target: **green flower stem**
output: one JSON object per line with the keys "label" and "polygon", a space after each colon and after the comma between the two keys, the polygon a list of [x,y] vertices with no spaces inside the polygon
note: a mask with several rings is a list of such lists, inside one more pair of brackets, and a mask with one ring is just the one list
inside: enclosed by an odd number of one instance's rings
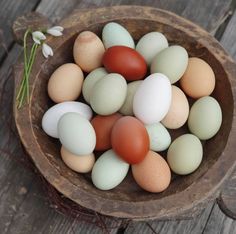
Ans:
{"label": "green flower stem", "polygon": [[27,55],[27,37],[30,32],[30,30],[27,30],[24,36],[24,73],[23,78],[21,82],[20,88],[18,94],[16,98],[18,102],[18,108],[22,107],[24,101],[27,96],[27,101],[29,104],[29,79],[33,64],[35,60],[36,54],[37,49],[39,45],[35,43],[33,45],[31,48],[29,58]]}

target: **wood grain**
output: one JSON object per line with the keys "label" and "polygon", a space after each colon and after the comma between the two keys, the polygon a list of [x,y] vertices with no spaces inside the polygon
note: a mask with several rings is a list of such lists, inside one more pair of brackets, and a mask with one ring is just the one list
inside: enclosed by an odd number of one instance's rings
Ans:
{"label": "wood grain", "polygon": [[[9,156],[0,151],[0,172],[4,180],[0,182],[1,190],[0,201],[0,227],[1,233],[5,233],[5,226],[11,225],[9,233],[13,233],[17,230],[33,230],[37,233],[42,233],[42,230],[47,233],[86,233],[87,228],[91,233],[101,233],[101,230],[96,231],[93,226],[79,223],[72,221],[67,217],[61,216],[52,209],[48,208],[51,211],[46,211],[45,206],[50,206],[43,198],[42,185],[33,179],[35,175],[22,168],[22,166],[13,162],[12,157],[18,157],[22,153],[19,141],[14,141],[11,135],[10,139],[11,143],[8,148],[13,148],[13,155]],[[117,4],[127,4],[137,2],[137,4],[148,4],[182,14],[187,5],[190,12],[185,11],[185,17],[191,17],[192,13],[194,17],[193,20],[201,25],[210,22],[218,26],[224,16],[224,12],[228,13],[228,1],[221,1],[221,6],[219,6],[219,1],[210,0],[205,2],[210,2],[212,16],[215,20],[208,17],[208,9],[202,8],[202,4],[195,5],[194,1],[182,0],[177,1],[173,0],[149,1],[103,1],[99,0],[95,1],[85,1],[70,0],[66,1],[56,0],[42,0],[37,8],[39,12],[49,16],[51,20],[57,20],[63,17],[76,7],[85,7],[98,6],[108,4],[112,5]],[[9,55],[2,68],[0,78],[0,86],[2,101],[0,105],[1,109],[1,113],[6,112],[5,117],[0,119],[0,123],[1,127],[0,132],[0,148],[6,147],[9,141],[5,139],[6,132],[10,131],[5,121],[11,112],[11,98],[12,86],[12,82],[10,74],[12,64],[14,64],[21,50],[19,46],[14,45],[12,50],[9,51]],[[17,212],[12,212],[10,216],[6,220],[5,213],[14,203],[5,202],[1,198],[9,196],[9,201],[20,200],[21,195],[17,192],[8,194],[8,191],[13,191],[17,183],[21,183],[26,187],[27,193],[27,199],[23,202],[26,203],[29,199],[34,202],[29,204],[38,208],[31,212],[28,208],[19,209],[21,202],[16,204]],[[1,7],[0,10],[5,11],[1,16],[1,22],[5,22],[8,20],[7,15],[14,15],[13,7]],[[229,37],[230,31],[223,37],[225,41],[232,41],[227,45],[229,53],[235,44],[233,38]],[[1,6],[6,4],[18,6],[23,1],[1,1]],[[40,218],[38,221],[38,213],[44,214],[48,229],[42,223]],[[220,221],[219,217],[225,217],[220,210],[216,211],[220,213],[214,220],[211,225]],[[170,230],[177,226],[175,222],[166,222],[165,226],[170,226]],[[205,17],[205,21],[201,20],[201,16],[194,12],[206,12]],[[185,229],[186,224],[192,221],[188,221],[179,225],[178,230]],[[34,181],[34,185],[37,189],[33,188],[25,174]],[[24,12],[28,12],[27,7],[32,3],[24,4],[25,9]],[[13,173],[15,176],[7,176],[14,171],[19,171],[19,173]],[[21,7],[16,7],[14,11],[22,11]],[[225,233],[229,233],[226,223],[225,226]],[[16,220],[13,216],[18,215],[17,220],[12,223],[11,220]],[[0,54],[5,52],[0,47]],[[37,223],[38,222],[45,228],[41,228]],[[209,27],[210,32],[215,30]],[[71,225],[75,227],[73,232]],[[21,15],[21,13],[16,13],[16,15]],[[5,13],[6,18],[2,18]],[[39,196],[34,196],[36,192]],[[37,228],[32,228],[36,224]],[[6,41],[5,36],[3,41]],[[140,230],[142,228],[139,224]]]}
{"label": "wood grain", "polygon": [[14,43],[14,40],[11,29],[13,21],[18,17],[23,15],[23,14],[32,10],[36,7],[39,0],[29,0],[31,1],[25,0],[18,0],[16,1],[0,1],[0,64],[3,59],[7,54],[7,52]]}

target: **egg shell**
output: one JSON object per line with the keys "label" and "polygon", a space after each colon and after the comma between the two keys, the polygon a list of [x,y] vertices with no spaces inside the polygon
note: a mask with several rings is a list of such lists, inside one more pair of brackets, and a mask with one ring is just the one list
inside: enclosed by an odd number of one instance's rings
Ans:
{"label": "egg shell", "polygon": [[185,134],[181,136],[177,138],[176,138],[170,146],[167,153],[167,160],[171,170],[177,174],[182,175],[186,175],[191,173],[195,171],[199,166],[202,160],[203,152],[202,144],[201,143],[199,139],[195,136],[191,134]]}
{"label": "egg shell", "polygon": [[114,188],[120,184],[123,181],[127,174],[129,169],[129,164],[125,162],[117,156],[113,150],[108,150],[99,157],[94,166],[92,170],[92,181],[95,186],[99,189],[104,190],[109,190]]}
{"label": "egg shell", "polygon": [[106,69],[108,72],[117,73],[121,74],[126,80],[131,81],[138,80],[142,79],[145,75],[147,71],[147,66],[145,61],[143,57],[135,50],[131,48],[124,46],[113,46],[106,50],[103,57],[103,64]]}
{"label": "egg shell", "polygon": [[94,86],[90,99],[90,103],[92,108],[97,114],[104,115],[108,115],[112,114],[116,112],[120,109],[124,102],[126,97],[127,91],[127,85],[126,81],[120,74],[112,73],[106,76],[98,81]]}
{"label": "egg shell", "polygon": [[92,153],[95,147],[96,143],[96,135],[94,130],[90,122],[79,114],[70,112],[63,115],[60,119],[58,123],[58,133],[61,144],[70,152],[73,154],[80,155],[87,155]]}
{"label": "egg shell", "polygon": [[96,82],[108,74],[105,69],[106,68],[100,67],[94,70],[87,75],[84,81],[82,89],[83,96],[87,103],[90,103],[90,97],[94,86]]}
{"label": "egg shell", "polygon": [[176,129],[181,127],[184,125],[188,118],[189,112],[189,104],[187,99],[185,95],[182,91],[181,89],[176,86],[172,85],[172,98],[170,107],[168,112],[164,118],[161,122],[164,126],[170,129]]}
{"label": "egg shell", "polygon": [[57,104],[48,109],[43,116],[42,121],[42,127],[46,134],[52,137],[56,138],[60,137],[58,135],[58,131],[57,126],[60,118],[66,113],[70,112],[74,112],[80,114],[80,115],[88,120],[92,119],[92,112],[91,108],[87,105],[81,102],[69,101],[71,102],[65,102]]}
{"label": "egg shell", "polygon": [[133,107],[134,115],[144,123],[149,124],[156,123],[162,120],[167,113],[169,109],[171,102],[171,85],[169,79],[164,75],[159,73],[155,73],[147,77],[138,88],[134,96],[133,103]]}
{"label": "egg shell", "polygon": [[102,33],[102,38],[104,45],[106,49],[113,46],[120,45],[126,46],[132,48],[136,47],[135,46],[134,41],[132,37],[128,31],[121,25],[112,21],[104,26]]}
{"label": "egg shell", "polygon": [[79,96],[81,92],[84,77],[83,73],[81,69],[78,65],[72,63],[68,63],[62,65],[55,70],[49,79],[47,88],[49,97],[56,103],[60,103],[66,101],[71,101],[76,100]]}
{"label": "egg shell", "polygon": [[199,58],[193,57],[189,59],[187,68],[185,72],[180,80],[180,83],[181,87],[185,93],[189,96],[193,98],[201,98],[201,97],[210,95],[213,91],[215,87],[215,75],[212,69],[207,62]]}
{"label": "egg shell", "polygon": [[169,146],[171,142],[171,137],[169,133],[165,127],[160,123],[153,123],[155,124],[146,125],[145,127],[148,133],[150,141],[150,149],[153,151],[162,151],[166,150]]}
{"label": "egg shell", "polygon": [[168,42],[166,38],[162,33],[158,32],[150,32],[141,37],[136,46],[136,50],[143,56],[145,60],[149,67],[151,64],[151,63],[156,55],[158,53],[162,50],[168,47]]}
{"label": "egg shell", "polygon": [[111,135],[112,129],[117,120],[121,118],[122,116],[121,114],[117,113],[107,116],[104,116],[98,115],[93,118],[91,122],[91,123],[94,128],[96,135],[96,145],[95,150],[107,150],[111,148]]}
{"label": "egg shell", "polygon": [[138,89],[139,85],[143,82],[141,80],[139,81],[134,81],[129,83],[127,87],[127,95],[124,103],[120,109],[119,112],[123,114],[124,115],[131,115],[132,117],[133,113],[133,99],[137,89]]}
{"label": "egg shell", "polygon": [[159,52],[154,58],[151,64],[151,73],[162,73],[166,75],[170,80],[171,84],[175,83],[176,82],[181,78],[185,71],[187,67],[188,63],[188,54],[186,50],[182,47],[177,45],[173,45]]}
{"label": "egg shell", "polygon": [[90,31],[84,31],[79,34],[75,41],[73,49],[73,54],[75,62],[81,67],[83,71],[88,72],[89,72],[101,66],[102,64],[102,58],[105,51],[104,45],[100,39],[97,35]]}
{"label": "egg shell", "polygon": [[221,108],[217,100],[212,97],[208,96],[199,99],[194,103],[190,110],[190,112],[188,120],[188,125],[190,132],[197,136],[199,139],[203,140],[207,140],[213,137],[219,130],[222,123],[222,113]]}
{"label": "egg shell", "polygon": [[121,118],[117,121],[113,127],[111,137],[111,142],[113,150],[124,160],[130,164],[133,164],[141,162],[144,158],[149,150],[149,137],[147,132],[143,124],[137,119],[133,117],[129,116],[126,116]]}
{"label": "egg shell", "polygon": [[171,174],[170,169],[166,161],[160,155],[155,152],[151,151],[149,151],[146,156],[144,160],[140,163],[133,165],[132,166],[132,173],[135,180],[140,187],[149,192],[157,193],[160,192],[164,191],[169,185],[171,180]]}
{"label": "egg shell", "polygon": [[61,149],[61,156],[64,163],[71,169],[77,172],[82,173],[87,173],[91,171],[95,162],[95,157],[93,153],[86,155],[79,156],[73,154],[67,150],[62,146]]}

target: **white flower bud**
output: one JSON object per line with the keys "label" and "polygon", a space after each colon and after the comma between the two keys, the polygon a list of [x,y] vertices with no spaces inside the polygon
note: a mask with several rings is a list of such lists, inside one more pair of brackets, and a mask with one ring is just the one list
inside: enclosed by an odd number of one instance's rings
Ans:
{"label": "white flower bud", "polygon": [[45,40],[46,38],[46,37],[43,33],[39,31],[36,31],[32,33],[32,37],[33,41],[37,44],[41,44],[41,40]]}
{"label": "white flower bud", "polygon": [[45,43],[43,43],[42,48],[42,52],[45,58],[48,58],[48,56],[53,56],[53,51],[51,47]]}
{"label": "white flower bud", "polygon": [[64,28],[60,26],[56,26],[49,28],[47,31],[47,33],[52,35],[55,36],[61,36],[62,34],[62,30],[63,32]]}

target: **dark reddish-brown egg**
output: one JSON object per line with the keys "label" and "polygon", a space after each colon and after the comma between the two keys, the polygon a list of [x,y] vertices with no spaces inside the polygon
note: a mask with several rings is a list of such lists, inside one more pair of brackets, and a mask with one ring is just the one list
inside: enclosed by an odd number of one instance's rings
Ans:
{"label": "dark reddish-brown egg", "polygon": [[142,162],[138,164],[132,165],[132,173],[135,180],[140,187],[147,191],[152,192],[161,192],[165,190],[169,185],[171,180],[171,172],[169,167],[167,163],[164,158],[155,152],[151,151],[150,150]]}
{"label": "dark reddish-brown egg", "polygon": [[111,115],[105,116],[98,115],[94,117],[91,121],[91,123],[94,128],[96,135],[96,143],[95,150],[106,150],[111,148],[111,132],[114,125],[117,120],[122,117],[122,115],[118,113],[116,113]]}
{"label": "dark reddish-brown egg", "polygon": [[102,62],[108,72],[113,73],[118,73],[122,75],[126,80],[131,81],[143,79],[147,71],[147,66],[145,61],[143,57],[135,50],[131,48],[124,46],[114,46],[109,48],[108,48],[104,54]]}
{"label": "dark reddish-brown egg", "polygon": [[145,157],[149,150],[149,137],[147,132],[143,124],[137,119],[133,117],[129,116],[125,116],[125,117],[120,118],[115,124],[112,130],[111,139],[112,148],[122,159],[130,164],[135,164],[141,162]]}

